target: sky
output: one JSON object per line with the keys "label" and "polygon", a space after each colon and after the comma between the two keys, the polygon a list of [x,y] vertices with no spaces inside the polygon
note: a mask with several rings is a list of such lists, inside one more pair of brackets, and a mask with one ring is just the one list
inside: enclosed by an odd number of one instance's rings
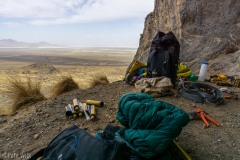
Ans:
{"label": "sky", "polygon": [[83,47],[97,46],[102,47],[138,47],[139,43],[140,34],[142,34],[144,25],[144,21],[148,13],[153,12],[154,0],[0,0],[0,39],[12,39],[25,42],[39,42],[43,41],[55,44]]}

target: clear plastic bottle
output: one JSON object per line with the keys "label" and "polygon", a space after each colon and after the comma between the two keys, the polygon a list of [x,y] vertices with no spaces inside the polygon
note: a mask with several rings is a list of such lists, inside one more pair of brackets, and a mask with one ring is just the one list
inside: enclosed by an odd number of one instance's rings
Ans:
{"label": "clear plastic bottle", "polygon": [[200,73],[199,71],[198,81],[204,81],[205,79],[206,71],[207,73],[208,63],[206,62],[202,62],[201,64]]}

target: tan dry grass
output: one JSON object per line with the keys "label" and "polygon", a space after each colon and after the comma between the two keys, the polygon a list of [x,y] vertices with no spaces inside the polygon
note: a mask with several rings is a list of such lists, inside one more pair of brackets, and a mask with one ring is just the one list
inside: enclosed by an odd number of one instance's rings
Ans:
{"label": "tan dry grass", "polygon": [[8,62],[0,60],[1,63],[0,68],[0,115],[11,115],[14,111],[12,106],[13,104],[12,98],[6,93],[9,91],[9,76],[13,77],[17,77],[25,82],[26,76],[28,76],[33,81],[42,81],[41,91],[47,99],[52,97],[52,89],[55,84],[59,82],[63,75],[68,76],[70,75],[78,84],[80,89],[85,89],[89,88],[89,76],[100,72],[105,73],[110,83],[115,81],[122,80],[124,76],[127,66],[74,66],[58,65],[54,66],[63,73],[61,74],[57,73],[49,74],[34,74],[32,70],[30,74],[22,74],[22,67],[33,64],[29,62]]}
{"label": "tan dry grass", "polygon": [[14,109],[18,109],[28,104],[33,104],[35,103],[46,99],[42,93],[41,92],[41,82],[32,82],[30,78],[29,77],[25,83],[19,79],[12,78],[9,80],[10,84],[10,89],[8,92],[13,100],[14,101],[13,105]]}
{"label": "tan dry grass", "polygon": [[106,75],[102,73],[97,73],[93,75],[91,75],[91,76],[88,81],[89,81],[90,87],[91,88],[92,88],[100,84],[109,84],[109,81]]}
{"label": "tan dry grass", "polygon": [[52,97],[55,97],[60,95],[64,93],[72,91],[76,89],[80,89],[79,88],[78,84],[74,81],[72,77],[62,77],[62,78],[53,88],[52,93]]}

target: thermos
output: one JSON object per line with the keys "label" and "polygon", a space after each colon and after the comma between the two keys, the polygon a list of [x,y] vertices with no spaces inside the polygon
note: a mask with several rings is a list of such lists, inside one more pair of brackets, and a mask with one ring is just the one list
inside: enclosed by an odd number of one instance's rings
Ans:
{"label": "thermos", "polygon": [[81,102],[79,102],[79,106],[80,110],[79,108],[79,114],[78,112],[79,117],[83,117],[84,113],[83,112],[83,103]]}
{"label": "thermos", "polygon": [[96,107],[93,105],[91,105],[90,115],[90,119],[93,120],[97,119],[96,118]]}
{"label": "thermos", "polygon": [[83,111],[83,112],[87,120],[90,120],[90,118],[86,111],[87,109],[87,104],[85,103],[84,102],[82,107]]}
{"label": "thermos", "polygon": [[74,106],[73,106],[70,104],[68,104],[68,107],[71,108],[72,114],[72,116],[74,119],[78,117],[78,115],[76,111],[74,110]]}
{"label": "thermos", "polygon": [[198,81],[204,81],[205,79],[206,71],[207,73],[208,63],[206,62],[202,62],[199,74],[198,79]]}
{"label": "thermos", "polygon": [[76,112],[79,112],[80,108],[78,102],[78,100],[77,99],[73,99],[73,103],[74,109]]}
{"label": "thermos", "polygon": [[68,119],[70,119],[70,118],[73,114],[71,108],[71,106],[67,106],[65,107],[66,111],[65,114]]}

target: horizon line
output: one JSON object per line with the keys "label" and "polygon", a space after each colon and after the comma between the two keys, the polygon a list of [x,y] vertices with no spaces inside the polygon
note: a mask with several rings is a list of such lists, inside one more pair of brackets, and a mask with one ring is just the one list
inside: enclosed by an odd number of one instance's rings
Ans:
{"label": "horizon line", "polygon": [[0,45],[0,49],[6,49],[10,48],[9,49],[13,48],[11,49],[17,48],[15,49],[19,48],[32,49],[50,48],[121,48],[132,49],[136,49],[139,47],[127,46],[47,46],[31,47],[10,47],[11,46],[7,47],[1,47]]}

